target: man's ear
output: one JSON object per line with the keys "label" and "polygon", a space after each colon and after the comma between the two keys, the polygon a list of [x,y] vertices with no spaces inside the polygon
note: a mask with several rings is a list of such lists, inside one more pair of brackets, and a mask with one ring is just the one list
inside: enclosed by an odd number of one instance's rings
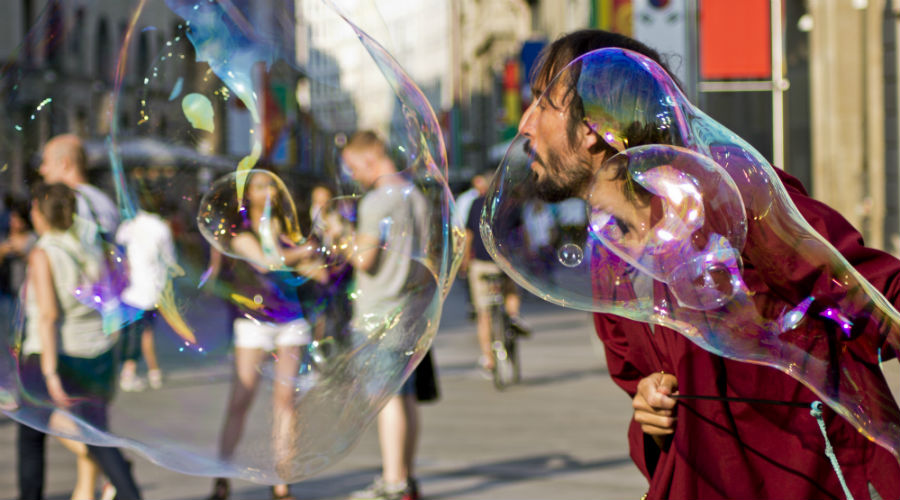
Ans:
{"label": "man's ear", "polygon": [[592,154],[596,154],[604,149],[605,144],[601,144],[601,139],[596,131],[591,126],[588,122],[585,121],[580,124],[583,148]]}

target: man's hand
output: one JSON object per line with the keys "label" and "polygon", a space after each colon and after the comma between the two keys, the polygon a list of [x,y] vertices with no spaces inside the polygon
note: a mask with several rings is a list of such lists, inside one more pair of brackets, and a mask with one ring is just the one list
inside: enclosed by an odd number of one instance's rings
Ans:
{"label": "man's hand", "polygon": [[677,420],[675,416],[675,406],[677,401],[669,396],[677,393],[678,383],[675,375],[659,372],[646,377],[639,382],[636,395],[633,399],[632,405],[634,409],[634,420],[640,424],[643,432],[649,435],[661,446],[666,436],[671,435],[674,431],[675,425]]}

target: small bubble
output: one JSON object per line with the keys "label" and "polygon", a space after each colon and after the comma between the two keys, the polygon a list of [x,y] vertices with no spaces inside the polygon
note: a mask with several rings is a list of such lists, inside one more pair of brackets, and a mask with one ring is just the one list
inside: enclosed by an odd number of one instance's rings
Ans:
{"label": "small bubble", "polygon": [[573,243],[568,243],[560,247],[557,253],[557,256],[560,263],[567,267],[572,268],[576,267],[583,262],[584,254],[581,247]]}

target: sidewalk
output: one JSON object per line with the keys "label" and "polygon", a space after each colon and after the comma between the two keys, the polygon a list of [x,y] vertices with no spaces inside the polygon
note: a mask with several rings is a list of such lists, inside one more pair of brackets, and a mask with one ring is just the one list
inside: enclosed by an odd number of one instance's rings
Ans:
{"label": "sidewalk", "polygon": [[[417,473],[425,499],[605,499],[640,498],[647,485],[628,458],[625,433],[631,412],[629,399],[610,381],[592,343],[592,327],[589,314],[561,309],[528,297],[522,311],[536,333],[522,343],[523,383],[500,393],[477,373],[475,362],[478,353],[473,324],[467,318],[460,283],[453,286],[434,347],[441,387],[441,401],[421,408],[423,425]],[[357,448],[347,458],[315,477],[291,487],[299,499],[339,499],[368,484],[379,471],[380,462],[374,429],[370,428]],[[211,479],[184,475],[155,465],[130,452],[135,464],[135,473],[146,499],[203,499],[210,493]],[[54,439],[48,440],[47,499],[67,499],[74,481],[74,459]],[[15,494],[15,426],[5,419],[0,420],[0,446],[11,451],[0,456],[0,499],[13,499]],[[235,481],[232,499],[243,500],[271,498],[266,487],[243,481]],[[212,391],[228,383],[227,377],[207,383]],[[210,426],[218,426],[222,416],[209,414]]]}

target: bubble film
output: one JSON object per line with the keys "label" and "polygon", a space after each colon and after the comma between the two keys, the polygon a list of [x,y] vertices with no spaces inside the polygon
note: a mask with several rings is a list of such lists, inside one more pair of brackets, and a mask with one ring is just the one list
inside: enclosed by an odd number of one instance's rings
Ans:
{"label": "bubble film", "polygon": [[[774,168],[753,147],[690,104],[664,70],[647,58],[627,50],[603,49],[584,55],[565,67],[549,82],[536,82],[537,99],[530,107],[490,189],[480,225],[483,239],[500,266],[521,285],[547,300],[567,307],[612,314],[672,328],[717,355],[778,368],[806,385],[861,432],[900,458],[900,413],[880,370],[880,360],[895,358],[900,344],[900,318],[892,305],[848,263],[846,259],[802,218]],[[507,221],[518,208],[547,202],[557,221],[542,238],[557,242],[555,252],[537,253],[526,249],[526,227],[510,227]],[[568,213],[570,205],[580,209],[581,219]]]}
{"label": "bubble film", "polygon": [[[110,9],[129,24],[115,27],[100,19],[100,35],[77,29],[99,4],[52,2],[37,18],[15,62],[2,70],[4,122],[0,145],[7,157],[32,162],[31,170],[0,171],[4,185],[30,186],[50,167],[38,168],[49,137],[68,132],[80,136],[86,151],[88,180],[109,194],[121,224],[106,231],[88,220],[75,223],[89,230],[61,232],[72,249],[83,251],[93,268],[113,270],[126,281],[101,288],[101,273],[86,274],[53,291],[98,326],[92,332],[93,352],[71,351],[103,371],[90,374],[61,358],[58,370],[70,397],[66,402],[48,392],[27,322],[29,285],[22,291],[23,307],[3,313],[3,354],[0,358],[0,407],[8,416],[40,430],[94,444],[132,448],[162,466],[190,474],[236,477],[273,484],[297,481],[320,471],[349,452],[373,418],[425,356],[439,324],[442,304],[461,258],[461,234],[449,224],[453,204],[446,180],[446,158],[441,130],[427,99],[390,54],[351,19],[358,18],[383,34],[373,2],[168,0],[121,2]],[[163,384],[155,389],[119,383],[120,369],[148,320],[152,324]],[[64,83],[87,68],[99,77],[84,88]],[[39,83],[30,68],[42,64],[50,68]],[[377,143],[357,140],[370,130]],[[135,289],[152,287],[149,300]],[[252,392],[234,385],[239,378]]]}

